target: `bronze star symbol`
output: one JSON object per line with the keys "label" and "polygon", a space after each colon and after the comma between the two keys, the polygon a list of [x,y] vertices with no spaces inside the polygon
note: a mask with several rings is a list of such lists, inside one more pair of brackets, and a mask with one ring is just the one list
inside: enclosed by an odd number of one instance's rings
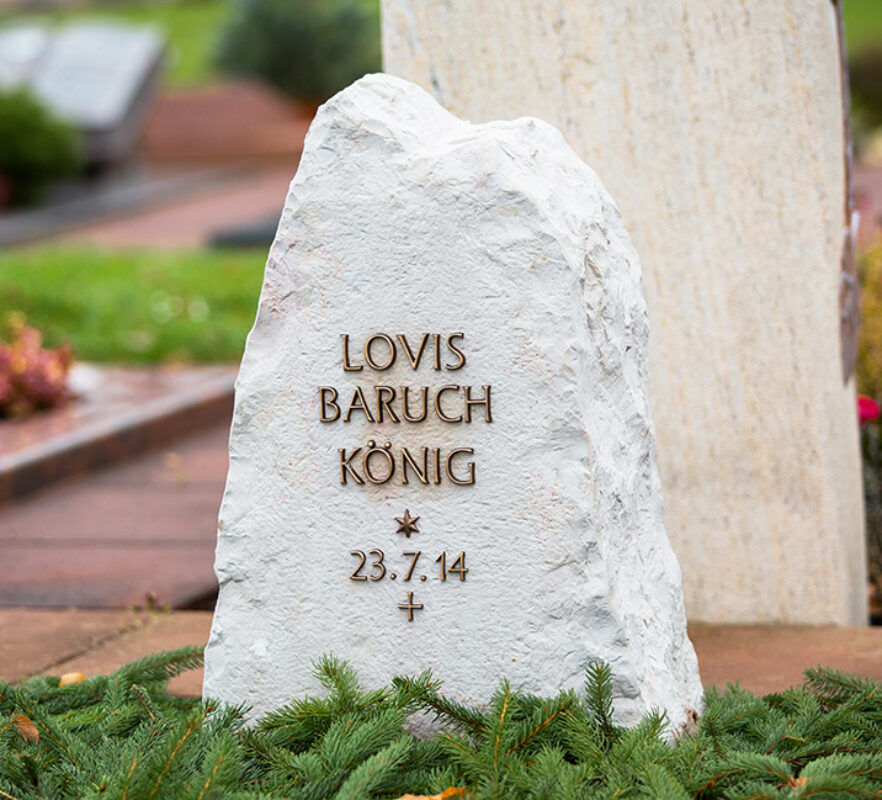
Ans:
{"label": "bronze star symbol", "polygon": [[420,517],[410,517],[408,508],[406,509],[403,517],[394,519],[399,523],[398,533],[404,533],[408,539],[412,532],[420,532],[416,524]]}

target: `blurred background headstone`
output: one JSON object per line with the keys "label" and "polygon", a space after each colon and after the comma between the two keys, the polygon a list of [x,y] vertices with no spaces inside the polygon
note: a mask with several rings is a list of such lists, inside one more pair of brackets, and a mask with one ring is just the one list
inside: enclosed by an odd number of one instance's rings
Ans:
{"label": "blurred background headstone", "polygon": [[852,374],[857,308],[838,2],[827,0],[706,0],[635,0],[631,2],[524,0],[383,0],[384,68],[423,86],[453,113],[475,122],[532,115],[556,125],[614,195],[642,260],[650,318],[650,397],[658,438],[666,526],[683,568],[687,612],[694,621],[863,624],[867,615],[860,458]]}
{"label": "blurred background headstone", "polygon": [[164,40],[159,32],[150,28],[93,22],[73,24],[52,32],[43,31],[34,26],[0,32],[0,77],[5,85],[27,87],[57,117],[75,126],[81,133],[87,163],[93,167],[118,163],[131,156],[140,133],[150,98],[155,91],[162,71]]}

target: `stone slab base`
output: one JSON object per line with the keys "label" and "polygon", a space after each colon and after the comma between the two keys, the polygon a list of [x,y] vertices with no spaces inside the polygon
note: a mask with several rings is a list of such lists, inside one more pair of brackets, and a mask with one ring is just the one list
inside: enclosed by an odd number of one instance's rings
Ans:
{"label": "stone slab base", "polygon": [[[211,624],[211,612],[140,613],[119,611],[0,609],[0,679],[10,681],[40,673],[60,674],[74,670],[90,674],[109,672],[128,662],[152,652],[192,644],[205,645]],[[882,682],[882,628],[783,627],[696,625],[689,628],[697,653],[704,686],[737,682],[757,694],[771,693],[800,682],[803,668],[819,664],[860,673]],[[193,671],[172,680],[171,690],[181,696],[197,696],[201,693],[202,671]]]}
{"label": "stone slab base", "polygon": [[109,369],[87,366],[87,387],[78,397],[62,409],[44,412],[21,420],[4,421],[0,428],[0,504],[33,491],[63,478],[84,473],[97,467],[125,460],[145,451],[155,449],[195,430],[227,421],[231,416],[236,368],[227,366],[178,369]]}

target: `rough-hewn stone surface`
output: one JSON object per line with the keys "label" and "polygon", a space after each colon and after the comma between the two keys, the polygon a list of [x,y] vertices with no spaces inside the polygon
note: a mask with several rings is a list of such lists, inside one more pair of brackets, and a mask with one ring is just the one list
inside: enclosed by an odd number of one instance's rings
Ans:
{"label": "rough-hewn stone surface", "polygon": [[[207,653],[205,693],[266,710],[317,687],[310,664],[326,651],[351,660],[370,685],[384,684],[392,675],[433,669],[451,694],[474,701],[486,700],[505,674],[520,688],[540,693],[581,686],[588,661],[602,658],[614,667],[620,720],[631,723],[649,707],[665,708],[676,726],[701,699],[695,656],[686,632],[678,565],[665,535],[647,395],[647,319],[638,262],[617,210],[595,174],[578,159],[555,128],[534,119],[474,126],[453,117],[417,86],[390,76],[369,76],[330,100],[314,119],[270,255],[258,316],[248,341],[237,387],[229,475],[221,513],[216,567],[222,588]],[[370,423],[358,412],[348,422],[321,423],[318,386],[334,386],[343,401],[360,385],[369,399],[375,385],[406,386],[492,386],[492,423],[479,410],[472,422]],[[340,449],[364,448],[370,439],[400,447],[475,448],[453,470],[464,477],[467,459],[475,464],[474,485],[402,483],[340,483]],[[423,332],[458,333],[465,366],[435,371],[431,354],[415,370],[401,356],[388,371],[343,372],[340,334],[351,336],[353,363],[365,364],[360,344],[374,333],[405,334],[414,346]],[[387,575],[376,582],[349,579],[358,562],[351,550],[383,550]],[[466,552],[467,579],[440,581],[435,557]],[[405,507],[420,517],[419,531],[406,539],[395,530]],[[399,607],[410,590],[422,606],[411,623]],[[403,580],[414,550],[424,552],[410,582]],[[460,413],[454,392],[441,404],[449,417]],[[458,357],[444,349],[441,365],[458,365]]]}
{"label": "rough-hewn stone surface", "polygon": [[866,607],[860,476],[853,382],[843,386],[840,360],[839,277],[845,219],[844,136],[835,7],[831,0],[632,0],[624,3],[601,0],[382,0],[385,69],[422,85],[453,113],[476,122],[532,115],[556,125],[581,157],[595,168],[618,204],[645,269],[644,284],[652,324],[650,396],[659,445],[659,466],[665,493],[666,526],[683,567],[687,610],[692,620],[865,624]]}

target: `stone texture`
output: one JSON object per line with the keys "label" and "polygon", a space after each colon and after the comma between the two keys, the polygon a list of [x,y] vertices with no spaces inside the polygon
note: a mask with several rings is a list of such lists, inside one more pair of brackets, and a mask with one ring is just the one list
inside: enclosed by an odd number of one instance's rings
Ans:
{"label": "stone texture", "polygon": [[706,0],[633,0],[619,4],[596,0],[443,0],[382,0],[385,69],[422,85],[453,113],[476,122],[531,114],[558,126],[578,154],[597,171],[619,206],[645,269],[644,282],[653,334],[650,352],[650,398],[659,441],[659,467],[665,492],[666,526],[683,567],[687,612],[695,620],[866,624],[862,504],[853,382],[843,385],[840,359],[839,278],[846,204],[841,79],[835,5],[829,0]]}
{"label": "stone texture", "polygon": [[[260,306],[240,370],[230,447],[230,470],[220,515],[216,568],[221,587],[206,660],[205,694],[252,705],[256,715],[317,687],[311,664],[327,651],[352,661],[369,686],[430,667],[453,696],[479,702],[488,699],[503,675],[524,690],[545,693],[582,685],[587,663],[602,658],[614,667],[619,720],[631,723],[650,707],[666,708],[675,727],[701,702],[695,654],[686,634],[679,570],[664,531],[653,431],[647,402],[647,319],[638,262],[617,210],[595,174],[575,156],[558,131],[537,119],[473,126],[450,115],[415,85],[390,76],[368,76],[322,106],[309,132],[269,258]],[[375,385],[408,386],[492,386],[492,421],[445,423],[433,413],[422,423],[320,421],[319,386],[335,387],[343,405],[358,385],[371,397]],[[475,464],[474,485],[390,481],[379,485],[340,482],[340,456],[373,440],[398,448],[474,448],[453,469],[463,479],[466,459]],[[386,372],[364,366],[363,343],[378,332],[407,336],[415,350],[422,333],[463,333],[457,344],[467,363],[445,348],[438,372],[430,354],[414,370],[402,355]],[[382,549],[388,573],[377,582],[349,580],[359,561],[350,552]],[[436,558],[466,552],[467,580],[439,581]],[[419,531],[406,539],[395,529],[406,508],[420,517]],[[360,373],[343,371],[342,334],[351,336],[353,362],[365,367]],[[399,607],[411,590],[421,608],[410,622]],[[441,406],[449,417],[462,412],[462,397],[454,392]],[[404,551],[423,552],[410,583]]]}

